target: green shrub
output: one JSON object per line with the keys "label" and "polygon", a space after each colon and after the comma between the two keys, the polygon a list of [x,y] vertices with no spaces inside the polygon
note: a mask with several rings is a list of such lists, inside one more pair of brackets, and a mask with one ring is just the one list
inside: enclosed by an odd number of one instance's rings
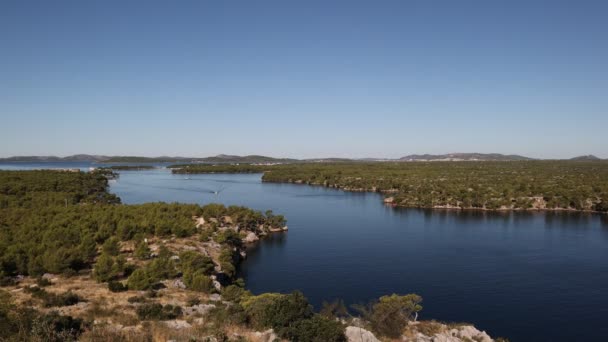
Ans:
{"label": "green shrub", "polygon": [[339,300],[334,300],[333,302],[329,302],[323,301],[321,309],[319,313],[320,315],[325,317],[329,319],[344,318],[349,316],[349,313],[342,299]]}
{"label": "green shrub", "polygon": [[207,293],[211,293],[214,289],[213,283],[211,278],[207,276],[200,271],[196,271],[192,273],[184,273],[184,282],[187,287],[192,290]]}
{"label": "green shrub", "polygon": [[214,323],[216,327],[222,327],[228,325],[241,325],[246,323],[247,319],[247,315],[242,306],[237,304],[232,304],[228,305],[221,305],[214,308],[209,312],[208,317],[210,321]]}
{"label": "green shrub", "polygon": [[147,243],[143,241],[140,241],[137,245],[134,255],[135,255],[135,257],[141,260],[146,260],[150,258],[151,252],[150,248],[149,248]]}
{"label": "green shrub", "polygon": [[109,281],[111,282],[108,282],[108,289],[112,292],[124,292],[128,290],[128,287],[120,282],[113,281]]}
{"label": "green shrub", "polygon": [[314,315],[312,318],[301,320],[286,328],[283,337],[292,341],[293,342],[346,342],[347,340],[344,331],[344,327],[340,322],[323,317],[319,315]]}
{"label": "green shrub", "polygon": [[218,233],[215,238],[215,241],[220,244],[227,244],[232,246],[239,247],[242,245],[242,240],[239,234],[231,229],[224,229],[224,230]]}
{"label": "green shrub", "polygon": [[35,298],[42,300],[43,307],[69,306],[74,305],[83,300],[82,298],[76,294],[70,291],[65,292],[61,294],[56,294],[48,292],[42,288],[36,287],[29,287],[24,290],[31,294]]}
{"label": "green shrub", "polygon": [[40,287],[44,287],[52,285],[51,281],[49,279],[41,277],[38,277],[36,280],[36,284]]}
{"label": "green shrub", "polygon": [[273,293],[263,294],[259,296],[252,296],[243,301],[243,306],[254,329],[274,328],[279,336],[284,337],[287,332],[287,328],[299,321],[313,317],[313,312],[312,307],[299,290],[292,293],[286,295]]}
{"label": "green shrub", "polygon": [[422,298],[415,294],[402,295],[393,294],[393,295],[380,297],[378,301],[372,303],[366,308],[360,306],[356,307],[371,324],[373,331],[380,335],[392,338],[398,338],[409,321],[422,309],[421,303]]}
{"label": "green shrub", "polygon": [[111,256],[117,256],[120,252],[120,243],[118,238],[116,237],[111,237],[105,241],[102,247],[102,251],[107,254]]}
{"label": "green shrub", "polygon": [[248,295],[251,293],[242,288],[238,286],[234,285],[229,285],[223,289],[221,294],[223,299],[225,300],[235,302],[239,302],[243,296]]}
{"label": "green shrub", "polygon": [[116,272],[117,268],[115,267],[115,263],[114,259],[111,255],[104,252],[100,256],[97,260],[93,270],[93,274],[95,278],[98,282],[104,282],[108,281],[112,279],[117,275]]}
{"label": "green shrub", "polygon": [[150,288],[154,284],[151,280],[144,269],[137,269],[130,275],[127,281],[127,287],[132,290],[145,290]]}
{"label": "green shrub", "polygon": [[151,282],[155,283],[164,279],[169,279],[173,278],[177,275],[177,271],[174,262],[167,256],[159,256],[159,257],[151,261],[145,268],[146,273],[149,278]]}
{"label": "green shrub", "polygon": [[215,266],[212,259],[197,252],[193,251],[185,251],[179,254],[182,273],[199,271],[204,274],[208,275],[212,274]]}
{"label": "green shrub", "polygon": [[147,301],[147,298],[146,298],[142,296],[133,296],[131,297],[130,297],[126,300],[130,303],[143,303]]}
{"label": "green shrub", "polygon": [[73,341],[77,341],[79,335],[84,331],[86,327],[84,323],[81,319],[68,316],[63,316],[54,311],[47,314],[40,315],[33,320],[32,325],[30,339],[34,341],[56,342]]}
{"label": "green shrub", "polygon": [[168,304],[164,306],[158,303],[152,303],[148,304],[143,304],[139,306],[136,310],[138,317],[142,320],[167,320],[174,319],[182,315],[182,311],[181,307]]}

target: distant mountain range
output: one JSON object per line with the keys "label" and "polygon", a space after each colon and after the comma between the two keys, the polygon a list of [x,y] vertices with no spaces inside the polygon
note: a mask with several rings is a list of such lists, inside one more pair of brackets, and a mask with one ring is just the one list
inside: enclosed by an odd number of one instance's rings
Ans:
{"label": "distant mountain range", "polygon": [[[215,156],[201,158],[164,156],[158,157],[124,156],[112,156],[79,154],[65,157],[49,156],[17,156],[5,158],[0,158],[0,162],[64,162],[68,161],[77,162],[120,163],[159,163],[163,162],[176,163],[202,163],[225,164],[233,164],[237,163],[248,164],[295,163],[293,162],[343,162],[400,161],[406,162],[423,161],[512,161],[535,160],[535,159],[519,155],[507,155],[495,153],[483,154],[485,153],[452,153],[437,155],[427,154],[417,155],[419,154],[408,155],[398,159],[372,158],[351,159],[345,158],[322,158],[306,159],[276,158],[259,155],[249,155],[245,156],[229,155],[222,154]],[[582,155],[567,160],[576,161],[588,161],[603,160],[593,155]]]}

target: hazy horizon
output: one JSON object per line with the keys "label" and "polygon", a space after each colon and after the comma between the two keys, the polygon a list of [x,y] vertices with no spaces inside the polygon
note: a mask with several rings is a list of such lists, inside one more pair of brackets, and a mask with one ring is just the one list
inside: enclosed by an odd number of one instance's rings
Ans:
{"label": "hazy horizon", "polygon": [[[275,155],[269,155],[256,153],[237,155],[239,154],[222,153],[211,155],[183,155],[179,154],[165,155],[140,155],[117,154],[91,153],[78,153],[66,155],[48,154],[24,155],[8,155],[4,156],[0,155],[0,158],[21,157],[56,157],[63,158],[76,155],[105,156],[110,157],[141,157],[156,158],[160,157],[175,158],[191,158],[195,159],[199,158],[214,157],[222,155],[235,156],[262,156],[275,158],[294,159],[298,159],[302,160],[309,159],[337,158],[358,159],[365,159],[369,158],[374,159],[397,159],[411,155],[438,155],[461,154],[482,153],[480,152],[448,152],[446,153],[409,153],[394,157],[360,156],[335,156],[331,155],[306,157]],[[536,157],[515,153],[499,153],[497,154],[510,155],[515,155],[537,159],[545,160],[560,159],[570,159],[575,157],[586,156],[591,154],[584,154],[561,158],[554,158]],[[592,154],[592,155],[601,159],[608,159],[602,156]],[[487,152],[491,154],[495,152]]]}
{"label": "hazy horizon", "polygon": [[0,4],[0,156],[97,154],[95,155],[203,157],[224,154],[303,158],[345,157],[350,158],[399,158],[409,154],[484,153],[517,154],[533,158],[562,159],[591,154],[607,159],[606,128],[608,124],[608,2],[596,1],[534,1],[507,2],[467,1],[292,2],[268,1],[235,3],[186,1],[177,3],[147,2],[37,2],[5,1]]}

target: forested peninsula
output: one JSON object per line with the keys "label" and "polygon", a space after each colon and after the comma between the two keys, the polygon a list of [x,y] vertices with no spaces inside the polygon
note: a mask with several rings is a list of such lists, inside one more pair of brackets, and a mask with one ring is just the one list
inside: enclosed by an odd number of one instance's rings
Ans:
{"label": "forested peninsula", "polygon": [[237,273],[238,264],[247,256],[246,245],[275,232],[285,232],[286,218],[269,211],[264,213],[237,206],[155,203],[136,205],[120,205],[120,199],[107,191],[109,178],[113,177],[112,171],[105,169],[87,173],[68,171],[0,171],[0,341],[272,341],[279,339],[294,341],[346,341],[402,339],[406,341],[426,341],[430,338],[456,338],[460,340],[493,341],[488,335],[466,324],[444,324],[432,321],[416,321],[423,298],[414,294],[384,296],[366,305],[358,306],[358,316],[352,316],[341,301],[326,304],[316,313],[301,292],[252,294]]}
{"label": "forested peninsula", "polygon": [[172,166],[174,173],[263,173],[262,180],[266,182],[275,182],[317,185],[352,191],[370,191],[383,193],[387,204],[402,207],[492,210],[562,210],[608,212],[608,161],[522,161],[395,162],[341,163],[305,163],[274,165],[213,165],[197,164]]}

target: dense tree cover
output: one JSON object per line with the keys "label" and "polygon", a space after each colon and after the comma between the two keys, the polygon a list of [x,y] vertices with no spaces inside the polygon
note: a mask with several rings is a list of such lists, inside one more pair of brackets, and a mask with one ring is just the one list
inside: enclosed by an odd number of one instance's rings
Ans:
{"label": "dense tree cover", "polygon": [[80,204],[89,203],[119,203],[120,199],[114,195],[107,192],[106,188],[108,183],[106,172],[94,172],[90,173],[63,171],[39,170],[32,171],[0,171],[0,209],[12,207],[31,208],[36,208],[48,206]]}
{"label": "dense tree cover", "polygon": [[608,161],[584,162],[560,161],[472,162],[385,162],[363,163],[307,163],[264,166],[242,165],[192,165],[173,170],[178,173],[236,172],[240,169],[244,172],[264,172],[263,182],[288,182],[327,186],[355,191],[373,191],[382,192],[393,198],[393,204],[406,207],[442,207],[492,209],[563,209],[608,211]]}
{"label": "dense tree cover", "polygon": [[[124,273],[124,261],[118,257],[119,241],[140,239],[144,236],[170,237],[187,237],[197,232],[193,216],[201,216],[209,220],[229,216],[233,223],[254,231],[261,225],[285,225],[284,217],[267,212],[266,214],[243,207],[235,206],[226,207],[220,204],[201,206],[195,204],[161,203],[150,203],[139,205],[116,205],[121,200],[106,191],[107,181],[103,174],[57,171],[0,171],[0,194],[5,204],[0,210],[0,277],[19,274],[36,276],[45,273],[72,273],[91,267],[97,258],[98,264],[93,273],[99,281],[107,281]],[[145,246],[140,246],[137,256],[144,259],[150,256]],[[150,267],[162,267],[160,258],[151,263]],[[226,264],[232,260],[232,250],[224,257]],[[231,264],[225,267],[235,269]]]}

